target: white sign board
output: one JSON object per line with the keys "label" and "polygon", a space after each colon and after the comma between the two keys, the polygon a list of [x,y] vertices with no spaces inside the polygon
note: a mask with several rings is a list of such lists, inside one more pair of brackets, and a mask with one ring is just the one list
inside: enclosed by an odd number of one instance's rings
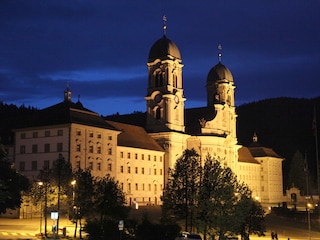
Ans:
{"label": "white sign board", "polygon": [[53,220],[57,220],[58,218],[58,212],[51,212],[51,219]]}

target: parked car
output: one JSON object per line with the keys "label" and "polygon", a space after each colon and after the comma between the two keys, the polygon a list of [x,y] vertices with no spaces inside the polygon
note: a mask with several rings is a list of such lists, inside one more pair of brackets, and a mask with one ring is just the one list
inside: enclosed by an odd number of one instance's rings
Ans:
{"label": "parked car", "polygon": [[182,232],[179,236],[174,239],[177,240],[202,240],[201,236],[200,235],[196,233]]}

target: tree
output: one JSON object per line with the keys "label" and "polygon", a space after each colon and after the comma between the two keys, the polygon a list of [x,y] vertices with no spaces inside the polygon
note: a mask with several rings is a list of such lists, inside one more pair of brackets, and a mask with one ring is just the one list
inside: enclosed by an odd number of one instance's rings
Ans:
{"label": "tree", "polygon": [[[105,177],[101,178],[95,178],[93,186],[94,192],[93,200],[92,204],[94,211],[101,217],[98,219],[87,219],[86,229],[91,239],[106,239],[112,238],[114,233],[114,229],[117,229],[117,225],[119,220],[127,218],[130,208],[125,206],[126,202],[124,193],[120,188],[118,184],[110,175],[106,175]],[[99,229],[99,232],[96,230]]]}
{"label": "tree", "polygon": [[163,204],[163,218],[167,219],[173,215],[180,219],[185,219],[185,231],[192,231],[194,225],[195,217],[195,213],[197,208],[197,204],[196,197],[199,192],[199,188],[201,173],[201,165],[199,156],[195,150],[191,149],[192,150],[185,150],[180,158],[176,162],[174,170],[170,170],[169,175],[168,183],[164,190],[162,198]]}
{"label": "tree", "polygon": [[238,184],[237,189],[238,202],[237,202],[235,211],[235,215],[238,220],[234,226],[233,231],[240,234],[243,240],[249,240],[249,234],[255,234],[259,236],[264,236],[266,231],[264,216],[265,213],[260,203],[253,199],[251,194],[252,194],[251,190],[244,184]]}
{"label": "tree", "polygon": [[307,195],[309,191],[310,194],[310,189],[312,188],[313,184],[311,176],[309,175],[309,171],[306,157],[304,157],[302,153],[298,150],[294,153],[294,154],[291,161],[290,168],[288,176],[288,184],[286,184],[290,187],[294,186],[301,190],[302,193],[306,195]]}
{"label": "tree", "polygon": [[7,209],[14,209],[19,208],[22,202],[22,191],[26,191],[29,186],[29,181],[25,176],[18,173],[12,164],[7,158],[3,145],[0,145],[0,213],[5,213]]}
{"label": "tree", "polygon": [[93,201],[92,196],[94,195],[93,188],[93,178],[89,169],[83,170],[79,168],[73,174],[74,179],[71,184],[72,188],[72,195],[70,195],[71,191],[69,193],[69,219],[73,220],[76,224],[75,228],[74,237],[76,237],[77,228],[78,224],[78,220],[80,220],[80,229],[81,227],[81,220],[84,216],[89,217],[90,215],[93,204],[92,201]]}
{"label": "tree", "polygon": [[219,235],[219,239],[224,239],[227,234],[232,232],[230,228],[237,219],[235,219],[235,206],[237,199],[235,188],[237,182],[235,177],[230,168],[222,168],[218,160],[214,160],[208,155],[206,158],[203,170],[203,176],[199,198],[199,206],[198,221],[199,227],[205,234],[208,232]]}

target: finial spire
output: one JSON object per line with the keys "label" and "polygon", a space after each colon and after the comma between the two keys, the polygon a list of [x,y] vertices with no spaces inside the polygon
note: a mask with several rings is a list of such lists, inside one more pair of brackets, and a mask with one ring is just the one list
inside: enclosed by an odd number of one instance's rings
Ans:
{"label": "finial spire", "polygon": [[167,19],[165,14],[163,17],[163,22],[164,22],[163,26],[164,36],[166,36],[166,32],[167,26],[166,25]]}
{"label": "finial spire", "polygon": [[222,46],[219,42],[217,49],[218,49],[218,60],[220,64],[222,60]]}

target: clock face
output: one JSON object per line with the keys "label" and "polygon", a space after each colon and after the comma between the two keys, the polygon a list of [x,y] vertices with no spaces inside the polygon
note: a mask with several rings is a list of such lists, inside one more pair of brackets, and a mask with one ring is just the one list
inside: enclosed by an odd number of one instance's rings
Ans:
{"label": "clock face", "polygon": [[179,102],[179,98],[180,97],[176,96],[174,98],[175,103],[178,104]]}
{"label": "clock face", "polygon": [[157,94],[154,99],[155,103],[159,103],[160,102],[162,98],[161,94]]}

